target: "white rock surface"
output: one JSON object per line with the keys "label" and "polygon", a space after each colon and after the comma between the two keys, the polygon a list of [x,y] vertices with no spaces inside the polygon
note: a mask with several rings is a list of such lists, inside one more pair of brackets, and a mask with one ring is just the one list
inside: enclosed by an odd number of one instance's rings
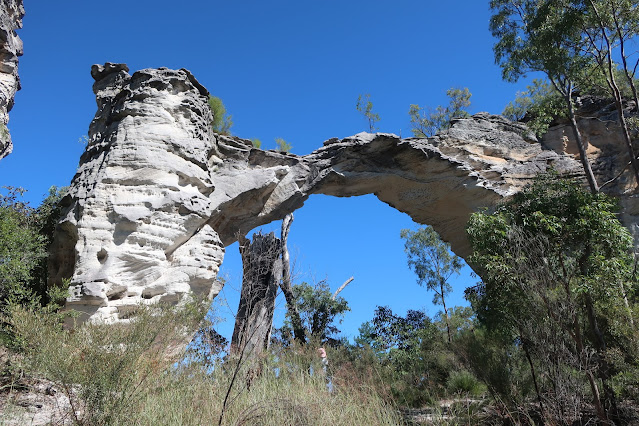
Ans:
{"label": "white rock surface", "polygon": [[8,113],[13,108],[15,94],[20,88],[20,82],[18,74],[18,57],[23,55],[23,45],[21,40],[17,35],[16,30],[22,28],[22,21],[25,11],[21,0],[1,0],[0,3],[0,160],[11,153],[13,147],[11,137],[7,126],[9,119]]}
{"label": "white rock surface", "polygon": [[67,208],[56,235],[51,262],[57,266],[57,279],[71,277],[70,295],[67,306],[95,319],[111,321],[125,319],[130,310],[145,302],[176,302],[189,291],[200,294],[210,292],[225,250],[217,234],[207,223],[212,213],[212,205],[209,196],[213,189],[209,171],[209,159],[215,155],[208,128],[211,116],[207,103],[207,92],[188,71],[163,69],[139,71],[130,76],[124,64],[107,64],[92,67],[98,111],[90,126],[88,145],[64,203]]}
{"label": "white rock surface", "polygon": [[321,148],[306,156],[260,150],[241,138],[211,134],[208,125],[211,119],[205,90],[187,70],[147,69],[129,75],[125,64],[108,64],[92,67],[98,111],[90,127],[90,140],[65,201],[66,210],[58,228],[51,258],[52,282],[60,283],[63,278],[71,278],[71,295],[66,306],[84,312],[85,318],[113,321],[125,320],[129,312],[141,303],[161,301],[177,302],[186,292],[214,296],[221,289],[214,279],[224,256],[224,247],[254,228],[281,218],[303,205],[312,193],[345,197],[373,193],[383,202],[411,216],[417,222],[432,225],[461,257],[470,254],[465,227],[470,214],[522,189],[535,175],[552,167],[566,175],[583,176],[579,162],[574,156],[543,147],[523,125],[484,113],[455,121],[449,130],[431,139],[401,139],[394,135],[361,133],[348,138],[327,140]]}

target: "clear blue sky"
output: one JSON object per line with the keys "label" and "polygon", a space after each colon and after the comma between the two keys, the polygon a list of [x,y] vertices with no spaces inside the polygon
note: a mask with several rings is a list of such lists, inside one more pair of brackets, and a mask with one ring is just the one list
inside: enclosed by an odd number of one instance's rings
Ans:
{"label": "clear blue sky", "polygon": [[[358,95],[368,92],[381,119],[379,130],[409,136],[409,104],[431,105],[446,104],[445,90],[453,86],[468,87],[473,94],[471,112],[487,111],[498,114],[523,86],[502,82],[492,54],[493,40],[487,28],[490,15],[488,1],[462,0],[453,2],[416,0],[380,1],[217,1],[113,0],[109,2],[25,0],[24,28],[18,32],[25,43],[19,69],[23,88],[17,95],[9,124],[15,146],[13,153],[0,162],[0,185],[22,186],[28,190],[27,199],[37,206],[51,185],[66,186],[74,175],[83,146],[77,140],[85,134],[96,109],[89,70],[92,63],[125,62],[132,71],[148,67],[187,68],[214,94],[222,98],[235,123],[232,133],[245,138],[260,138],[265,148],[274,148],[274,138],[281,137],[292,143],[295,154],[308,154],[330,137],[344,137],[366,130],[366,122],[354,108]],[[355,279],[342,294],[353,309],[345,318],[342,329],[352,338],[362,322],[371,319],[375,305],[388,305],[401,314],[408,308],[425,308],[432,316],[439,310],[431,304],[432,296],[416,284],[414,275],[407,269],[400,229],[415,226],[409,218],[370,196],[344,199],[316,195],[298,212],[290,234],[290,248],[297,265],[298,281],[316,282],[326,278],[334,289],[352,275]],[[229,248],[221,274],[230,280],[224,293],[232,310],[236,310],[242,274],[236,244]],[[466,274],[454,283],[453,305],[463,303],[463,289],[475,281]],[[221,326],[221,332],[230,338],[232,320]],[[285,303],[279,302],[280,314]]]}

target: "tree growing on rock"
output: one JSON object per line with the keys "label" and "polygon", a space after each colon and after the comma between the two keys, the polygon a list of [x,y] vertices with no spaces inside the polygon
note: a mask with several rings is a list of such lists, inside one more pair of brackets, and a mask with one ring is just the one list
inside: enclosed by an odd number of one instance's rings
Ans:
{"label": "tree growing on rock", "polygon": [[599,186],[595,179],[586,151],[586,147],[576,121],[574,103],[574,92],[586,79],[585,71],[591,69],[592,60],[580,54],[585,46],[581,31],[582,12],[571,6],[568,0],[555,1],[519,0],[491,0],[490,6],[494,13],[490,22],[490,29],[497,42],[494,46],[495,61],[502,69],[502,78],[513,83],[528,72],[543,72],[564,100],[565,110],[574,134],[581,161],[592,193],[599,191]]}
{"label": "tree growing on rock", "polygon": [[468,88],[450,88],[446,93],[449,99],[449,103],[446,107],[438,106],[434,109],[426,107],[421,107],[416,104],[410,105],[409,112],[412,133],[416,137],[429,137],[433,136],[438,132],[449,128],[452,120],[458,118],[464,118],[469,116],[468,109],[471,103],[470,98],[472,95]]}
{"label": "tree growing on rock", "polygon": [[364,116],[368,123],[369,131],[372,134],[376,129],[376,124],[380,119],[379,114],[373,112],[373,104],[370,98],[370,94],[366,94],[362,95],[359,95],[356,105],[356,109]]}
{"label": "tree growing on rock", "polygon": [[531,85],[528,85],[525,91],[521,92],[517,92],[515,100],[508,103],[501,114],[512,121],[520,121],[525,122],[538,138],[541,138],[547,131],[552,121],[559,117],[565,116],[564,101],[555,90],[549,82],[541,79],[534,79]]}
{"label": "tree growing on rock", "polygon": [[208,102],[210,108],[213,116],[213,119],[211,123],[211,127],[214,132],[225,135],[231,135],[230,130],[233,124],[232,117],[231,115],[227,113],[225,106],[220,98],[210,94]]}
{"label": "tree growing on rock", "polygon": [[276,138],[275,140],[276,146],[276,150],[280,152],[289,153],[291,152],[292,148],[292,144],[288,143],[285,139],[281,138]]}

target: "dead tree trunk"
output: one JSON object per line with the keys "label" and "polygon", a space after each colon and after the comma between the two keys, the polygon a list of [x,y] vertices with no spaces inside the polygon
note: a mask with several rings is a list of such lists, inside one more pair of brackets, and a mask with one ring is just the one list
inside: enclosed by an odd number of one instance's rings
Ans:
{"label": "dead tree trunk", "polygon": [[302,344],[306,343],[305,331],[297,307],[290,278],[290,262],[287,247],[287,238],[294,215],[290,214],[282,221],[281,240],[275,237],[273,233],[267,235],[255,234],[252,243],[244,237],[239,238],[240,248],[243,265],[243,275],[241,295],[231,345],[231,355],[256,356],[269,346],[277,287],[280,286],[285,297],[289,314],[293,327],[295,340]]}
{"label": "dead tree trunk", "polygon": [[281,275],[280,255],[281,251],[281,241],[272,233],[266,235],[254,234],[252,242],[244,237],[240,238],[240,249],[243,265],[243,275],[241,295],[231,345],[231,354],[253,357],[260,354],[269,344],[271,332],[276,294]]}
{"label": "dead tree trunk", "polygon": [[290,258],[287,246],[287,240],[293,218],[293,214],[288,214],[284,219],[282,223],[281,235],[282,247],[282,277],[281,288],[287,303],[287,307],[293,329],[294,339],[301,344],[306,344],[306,337],[305,332],[293,293],[290,277]]}

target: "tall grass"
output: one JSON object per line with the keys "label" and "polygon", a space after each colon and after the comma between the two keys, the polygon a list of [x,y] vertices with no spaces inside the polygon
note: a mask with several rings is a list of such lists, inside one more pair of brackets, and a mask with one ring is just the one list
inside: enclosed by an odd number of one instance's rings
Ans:
{"label": "tall grass", "polygon": [[[262,374],[252,379],[249,389],[245,383],[236,384],[236,390],[226,408],[223,424],[236,425],[341,425],[346,424],[395,425],[403,423],[398,413],[373,392],[368,392],[360,388],[342,388],[331,393],[327,389],[324,377],[300,371],[295,374],[277,375],[270,369],[264,369]],[[229,374],[221,369],[210,375],[194,372],[174,371],[164,376],[163,385],[154,392],[147,392],[145,400],[138,405],[136,424],[145,425],[171,424],[188,425],[217,424],[229,381]]]}
{"label": "tall grass", "polygon": [[[81,425],[189,425],[218,424],[225,396],[229,388],[236,365],[233,359],[217,365],[214,370],[196,363],[176,363],[175,348],[180,346],[202,316],[199,309],[178,310],[166,308],[140,308],[127,325],[85,324],[71,330],[64,330],[55,318],[34,310],[14,309],[9,320],[23,346],[22,366],[29,374],[42,376],[54,382],[68,396],[72,406],[71,413],[59,413],[59,418],[66,417]],[[402,423],[401,415],[378,395],[373,385],[361,382],[351,385],[342,382],[329,393],[326,376],[318,365],[314,365],[313,351],[298,349],[265,356],[239,365],[239,374],[233,384],[223,418],[224,425],[306,425],[362,424],[393,425]]]}

